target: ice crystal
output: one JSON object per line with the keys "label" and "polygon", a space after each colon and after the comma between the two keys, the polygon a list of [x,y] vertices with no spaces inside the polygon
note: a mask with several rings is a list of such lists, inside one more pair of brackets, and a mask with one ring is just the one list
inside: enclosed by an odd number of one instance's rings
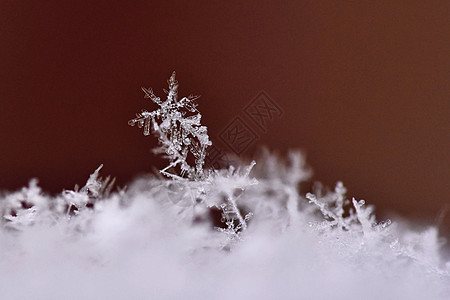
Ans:
{"label": "ice crystal", "polygon": [[37,179],[31,179],[27,188],[25,187],[20,191],[8,195],[1,201],[0,212],[7,228],[20,229],[26,225],[30,225],[34,224],[35,218],[37,212],[46,211],[48,208],[49,204],[46,197],[42,194],[42,190],[38,185]]}
{"label": "ice crystal", "polygon": [[99,176],[99,172],[104,165],[100,165],[90,176],[85,185],[80,190],[78,186],[75,186],[74,190],[64,190],[59,198],[57,198],[57,206],[60,211],[65,212],[69,215],[73,214],[77,215],[83,210],[89,207],[93,207],[98,200],[102,198],[108,197],[115,182],[115,178],[111,180],[109,176],[103,179]]}
{"label": "ice crystal", "polygon": [[[193,180],[199,180],[205,177],[203,169],[207,147],[211,145],[207,131],[207,127],[200,124],[201,119],[201,115],[197,109],[196,100],[199,96],[187,96],[178,101],[178,82],[175,78],[175,73],[174,71],[168,81],[169,87],[169,91],[165,91],[168,97],[163,101],[153,93],[152,88],[142,88],[146,98],[150,99],[160,107],[153,111],[144,110],[136,115],[136,117],[127,123],[132,126],[137,125],[144,130],[144,135],[149,135],[151,131],[157,136],[160,144],[158,148],[154,149],[154,153],[164,153],[166,158],[169,160],[169,165],[160,171],[164,175],[174,179],[180,179],[187,178]],[[189,155],[192,155],[195,162],[193,165],[189,163]],[[176,168],[179,168],[179,174],[176,174]]]}

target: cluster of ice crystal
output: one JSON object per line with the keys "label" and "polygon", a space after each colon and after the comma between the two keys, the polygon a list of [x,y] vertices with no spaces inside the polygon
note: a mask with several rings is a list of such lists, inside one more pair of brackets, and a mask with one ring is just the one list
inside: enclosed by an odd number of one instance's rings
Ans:
{"label": "cluster of ice crystal", "polygon": [[[52,197],[43,193],[34,179],[27,188],[0,196],[0,210],[3,216],[0,231],[0,293],[4,299],[51,298],[96,298],[150,297],[154,299],[183,298],[213,298],[217,299],[242,298],[312,298],[359,299],[364,295],[364,299],[447,299],[450,294],[450,264],[446,264],[439,252],[442,244],[434,227],[419,232],[400,228],[396,222],[377,222],[370,207],[361,201],[347,199],[345,186],[339,182],[333,192],[317,187],[305,197],[298,188],[298,183],[307,180],[311,171],[303,164],[304,159],[299,152],[291,152],[286,162],[266,152],[258,160],[260,165],[213,171],[201,181],[163,179],[151,176],[133,181],[127,190],[108,192],[109,183],[98,176],[99,168],[94,172],[84,187]],[[70,289],[78,286],[76,293]]]}
{"label": "cluster of ice crystal", "polygon": [[24,187],[20,191],[8,194],[4,197],[0,199],[0,211],[2,218],[2,225],[9,229],[18,230],[25,229],[25,226],[34,225],[36,221],[40,222],[47,221],[56,221],[61,218],[65,218],[69,219],[85,210],[93,209],[95,203],[104,199],[108,198],[114,185],[115,179],[111,180],[109,176],[104,179],[99,176],[99,172],[103,165],[100,165],[90,176],[85,185],[81,189],[77,186],[72,190],[65,190],[60,194],[55,197],[50,197],[42,192],[42,190],[37,184],[37,179],[30,180],[28,187]]}
{"label": "cluster of ice crystal", "polygon": [[[153,151],[156,153],[164,153],[169,160],[169,165],[160,171],[162,174],[175,179],[181,179],[185,177],[194,180],[201,180],[204,176],[203,169],[207,147],[211,145],[207,131],[207,127],[200,124],[201,116],[197,109],[197,105],[195,101],[199,96],[189,96],[177,101],[178,91],[178,82],[175,78],[175,73],[174,71],[168,81],[169,87],[167,94],[167,99],[163,101],[153,93],[151,88],[142,88],[146,98],[150,99],[160,107],[158,109],[150,112],[145,110],[137,114],[137,117],[129,121],[129,125],[134,126],[136,123],[140,128],[144,127],[144,135],[149,135],[152,129],[159,141],[160,146]],[[195,167],[188,163],[188,154],[192,155],[195,161]],[[180,168],[179,175],[169,171],[178,168]]]}

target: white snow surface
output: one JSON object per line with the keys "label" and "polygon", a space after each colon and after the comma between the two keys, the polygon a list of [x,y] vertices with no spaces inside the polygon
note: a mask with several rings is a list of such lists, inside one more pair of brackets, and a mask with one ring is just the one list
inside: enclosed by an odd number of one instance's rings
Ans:
{"label": "white snow surface", "polygon": [[202,181],[164,179],[151,176],[135,180],[126,189],[110,192],[107,180],[99,178],[99,168],[92,174],[84,188],[67,191],[56,197],[51,197],[42,192],[35,180],[18,192],[4,193],[0,198],[0,212],[3,216],[0,231],[0,299],[450,299],[450,263],[444,261],[439,251],[442,244],[436,228],[431,227],[418,232],[402,227],[395,221],[377,222],[370,207],[361,201],[347,199],[345,187],[339,182],[332,191],[316,188],[312,194],[302,195],[297,184],[308,179],[310,172],[305,166],[303,155],[293,152],[284,160],[267,153],[260,158],[252,171],[247,167],[209,172]]}

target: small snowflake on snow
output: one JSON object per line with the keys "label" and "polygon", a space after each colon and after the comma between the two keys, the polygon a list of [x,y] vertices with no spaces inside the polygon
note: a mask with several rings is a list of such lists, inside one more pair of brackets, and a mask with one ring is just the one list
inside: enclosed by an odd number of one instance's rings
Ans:
{"label": "small snowflake on snow", "polygon": [[[204,178],[203,166],[205,161],[206,151],[207,147],[212,144],[207,133],[207,127],[201,125],[201,115],[197,109],[197,105],[195,101],[199,96],[190,96],[177,100],[178,81],[175,78],[175,73],[174,71],[168,81],[169,87],[169,91],[165,90],[167,97],[165,101],[161,101],[161,99],[154,94],[151,88],[142,88],[146,98],[149,98],[160,107],[150,112],[145,110],[135,115],[138,116],[127,123],[132,126],[137,124],[139,128],[144,128],[144,135],[149,135],[151,130],[157,136],[160,144],[158,148],[154,149],[154,153],[164,153],[166,158],[169,160],[169,165],[160,171],[165,176],[175,179],[182,179],[187,178],[193,180],[199,180]],[[193,166],[188,162],[190,154],[193,158],[196,164]],[[173,171],[178,169],[178,174]]]}

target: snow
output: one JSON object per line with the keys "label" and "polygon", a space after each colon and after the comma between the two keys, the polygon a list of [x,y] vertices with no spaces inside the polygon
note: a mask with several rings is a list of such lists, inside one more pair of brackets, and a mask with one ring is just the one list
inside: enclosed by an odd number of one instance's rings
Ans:
{"label": "snow", "polygon": [[[211,173],[206,182],[163,180],[154,177],[137,179],[126,191],[120,191],[89,198],[92,207],[78,205],[75,212],[69,213],[66,193],[56,197],[45,195],[33,180],[27,188],[7,195],[0,201],[4,218],[0,233],[0,289],[3,299],[92,299],[96,298],[205,299],[325,299],[448,299],[450,292],[450,264],[445,264],[439,253],[441,243],[436,228],[429,228],[421,232],[400,229],[395,222],[377,222],[364,202],[346,199],[343,185],[338,182],[335,191],[321,191],[322,195],[309,194],[307,198],[301,195],[294,183],[275,177],[276,171],[264,173],[264,167],[255,168],[248,174],[246,168]],[[287,172],[285,178],[289,178],[289,169],[301,180],[307,180],[309,172],[305,167],[295,168],[272,157],[271,165]],[[211,216],[211,210],[229,207],[230,200],[226,195],[233,197],[234,211],[222,210],[224,222],[219,230]],[[77,191],[71,191],[72,197],[86,197],[85,187]],[[93,185],[93,177],[99,185],[102,181],[97,172],[86,184]],[[25,200],[34,209],[18,207]],[[291,162],[304,161],[297,152]],[[244,215],[245,221],[240,220],[236,214]],[[10,213],[15,208],[14,218]],[[233,225],[224,224],[231,221]]]}
{"label": "snow", "polygon": [[[219,170],[203,169],[206,149],[211,143],[192,96],[176,101],[177,84],[174,73],[169,80],[168,98],[164,103],[149,89],[143,89],[146,96],[161,107],[153,112],[144,111],[129,123],[144,127],[144,134],[149,135],[151,124],[161,146],[157,151],[165,153],[170,164],[160,172],[168,178],[149,175],[135,180],[125,189],[112,190],[114,182],[100,176],[101,166],[95,170],[81,189],[66,190],[54,198],[45,194],[34,179],[20,191],[3,193],[0,197],[0,298],[5,299],[294,299],[450,299],[450,262],[445,262],[441,253],[442,241],[436,228],[430,227],[417,232],[394,220],[377,221],[372,207],[363,200],[349,199],[344,185],[339,181],[331,191],[317,184],[311,194],[299,189],[300,183],[309,179],[312,171],[306,167],[304,154],[294,150],[282,158],[265,149],[256,161]],[[188,152],[195,157],[195,165],[191,166],[187,159]],[[196,115],[187,117],[185,109]]]}

